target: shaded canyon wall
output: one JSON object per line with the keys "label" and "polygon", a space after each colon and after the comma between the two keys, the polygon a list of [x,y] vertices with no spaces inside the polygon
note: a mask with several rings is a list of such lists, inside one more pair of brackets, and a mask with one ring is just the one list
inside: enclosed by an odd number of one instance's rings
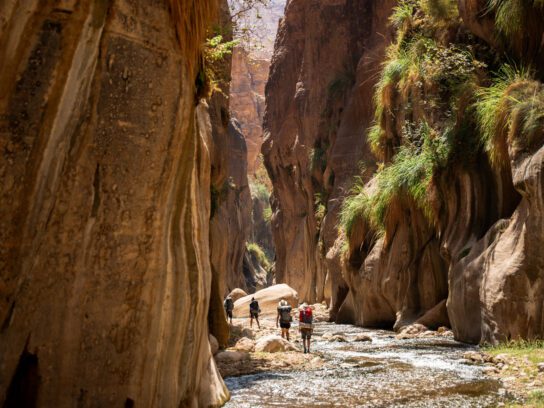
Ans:
{"label": "shaded canyon wall", "polygon": [[262,149],[268,171],[274,187],[272,201],[273,212],[272,226],[276,248],[276,277],[278,282],[285,282],[297,290],[301,298],[310,302],[333,298],[333,303],[342,303],[347,287],[341,276],[337,257],[327,262],[326,255],[337,237],[336,218],[339,203],[351,178],[359,172],[359,161],[365,157],[369,173],[374,168],[374,160],[360,131],[371,122],[373,111],[371,101],[377,72],[385,51],[385,40],[389,35],[387,20],[394,1],[292,1],[287,4],[285,17],[280,24],[266,92],[265,134],[266,139]]}
{"label": "shaded canyon wall", "polygon": [[132,406],[191,407],[221,404],[229,395],[215,368],[208,341],[207,317],[212,275],[209,248],[211,124],[205,102],[195,103],[195,79],[199,58],[199,46],[215,8],[214,1],[188,1],[178,2],[117,0],[110,2],[3,2],[1,6],[0,60],[4,61],[0,75],[0,168],[2,203],[0,214],[0,323],[0,400],[7,406]]}

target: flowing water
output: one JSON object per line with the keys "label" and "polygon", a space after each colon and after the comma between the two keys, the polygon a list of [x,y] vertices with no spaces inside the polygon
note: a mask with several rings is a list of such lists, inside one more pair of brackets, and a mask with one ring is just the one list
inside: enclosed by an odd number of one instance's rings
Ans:
{"label": "flowing water", "polygon": [[[466,364],[462,357],[463,353],[474,348],[443,337],[396,340],[390,331],[368,330],[346,325],[335,325],[328,323],[318,323],[314,331],[312,353],[319,355],[327,361],[324,365],[314,370],[282,372],[270,372],[227,378],[226,383],[233,397],[225,406],[230,408],[285,407],[494,407],[507,398],[499,382],[484,375],[482,367]],[[332,343],[320,338],[326,332],[344,333],[349,338],[360,333],[370,335],[373,341],[369,343],[360,342]]]}

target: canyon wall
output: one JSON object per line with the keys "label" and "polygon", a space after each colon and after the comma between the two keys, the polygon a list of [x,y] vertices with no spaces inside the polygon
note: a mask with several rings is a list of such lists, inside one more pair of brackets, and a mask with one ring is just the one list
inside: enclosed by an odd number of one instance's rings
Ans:
{"label": "canyon wall", "polygon": [[263,139],[262,122],[264,114],[264,91],[266,82],[268,78],[269,66],[269,61],[262,59],[255,59],[246,51],[240,47],[236,47],[233,53],[232,66],[232,80],[230,88],[230,106],[232,117],[239,122],[241,131],[246,141],[248,160],[248,174],[254,174],[257,168],[258,164],[257,158],[260,152]]}
{"label": "canyon wall", "polygon": [[[416,322],[431,328],[451,326],[458,340],[474,343],[544,337],[544,266],[537,248],[542,242],[541,148],[544,143],[542,76],[542,6],[534,3],[486,10],[487,1],[479,0],[452,2],[437,0],[389,2],[367,1],[291,1],[280,27],[266,91],[265,140],[263,151],[274,189],[272,226],[277,250],[276,278],[293,286],[305,301],[329,300],[333,320],[400,330]],[[505,14],[513,10],[525,18],[517,21]]]}
{"label": "canyon wall", "polygon": [[205,102],[196,103],[195,88],[200,45],[215,8],[214,1],[138,1],[118,0],[87,2],[5,2],[1,4],[0,60],[4,61],[0,75],[0,168],[2,203],[0,214],[0,345],[0,400],[6,406],[126,406],[194,407],[220,405],[229,395],[215,368],[209,345],[207,319],[212,277],[209,245],[211,124]]}
{"label": "canyon wall", "polygon": [[266,139],[262,149],[268,171],[274,187],[272,202],[273,212],[272,225],[276,250],[276,281],[287,283],[298,291],[300,298],[310,302],[339,297],[338,303],[343,302],[347,287],[341,276],[337,256],[326,262],[326,254],[333,245],[337,234],[336,221],[339,201],[351,184],[351,177],[359,173],[359,161],[365,158],[370,173],[374,167],[373,158],[361,133],[362,129],[370,125],[373,116],[372,97],[377,72],[385,51],[385,40],[388,36],[387,18],[394,1],[307,1],[293,0],[288,3],[284,18],[280,24],[266,92],[267,105],[264,124]]}

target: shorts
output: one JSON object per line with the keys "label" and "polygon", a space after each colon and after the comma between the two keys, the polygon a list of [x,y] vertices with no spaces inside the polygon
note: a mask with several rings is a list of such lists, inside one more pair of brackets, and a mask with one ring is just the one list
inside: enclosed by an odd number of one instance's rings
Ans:
{"label": "shorts", "polygon": [[233,316],[233,312],[228,310],[226,311],[227,317],[227,318],[231,318],[232,320]]}
{"label": "shorts", "polygon": [[250,311],[250,318],[258,318],[258,312],[254,311]]}
{"label": "shorts", "polygon": [[280,322],[280,327],[283,329],[290,329],[291,325],[289,322],[283,323],[285,322]]}
{"label": "shorts", "polygon": [[305,339],[310,339],[312,334],[312,330],[306,329],[302,329],[300,330],[303,341]]}

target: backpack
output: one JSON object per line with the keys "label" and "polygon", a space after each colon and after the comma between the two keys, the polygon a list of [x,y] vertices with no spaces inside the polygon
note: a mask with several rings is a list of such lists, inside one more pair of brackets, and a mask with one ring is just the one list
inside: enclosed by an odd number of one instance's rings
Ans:
{"label": "backpack", "polygon": [[281,306],[277,308],[280,314],[280,322],[283,323],[289,323],[292,321],[291,310],[292,310],[291,306]]}
{"label": "backpack", "polygon": [[306,307],[301,313],[302,322],[307,324],[311,324],[313,323],[313,319],[312,310],[310,307]]}
{"label": "backpack", "polygon": [[232,311],[233,309],[233,300],[231,298],[227,298],[225,301],[225,307],[227,311]]}
{"label": "backpack", "polygon": [[259,301],[255,300],[250,303],[250,311],[257,312],[259,312],[260,311],[258,302]]}

